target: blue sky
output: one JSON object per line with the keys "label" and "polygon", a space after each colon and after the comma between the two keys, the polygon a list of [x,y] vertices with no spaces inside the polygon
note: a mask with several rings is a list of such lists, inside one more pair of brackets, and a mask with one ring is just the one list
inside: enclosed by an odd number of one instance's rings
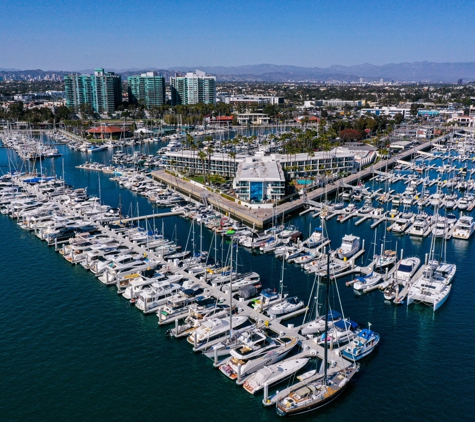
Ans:
{"label": "blue sky", "polygon": [[239,0],[202,0],[192,1],[184,0],[156,1],[104,0],[18,0],[12,1],[0,0],[0,68],[9,68],[55,70],[79,70],[100,67],[111,69],[144,68],[169,68],[175,66],[231,66],[263,63],[326,67],[334,64],[351,65],[364,63],[383,64],[409,61],[464,62],[474,61],[475,15],[473,1],[459,0],[380,1],[366,0],[285,0]]}

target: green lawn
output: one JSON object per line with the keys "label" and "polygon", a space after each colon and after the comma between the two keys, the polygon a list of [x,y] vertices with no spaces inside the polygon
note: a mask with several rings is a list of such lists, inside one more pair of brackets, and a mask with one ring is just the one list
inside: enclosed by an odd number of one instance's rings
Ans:
{"label": "green lawn", "polygon": [[191,180],[193,180],[201,184],[205,184],[204,180],[204,176],[202,175],[197,175],[199,176],[195,176],[191,177]]}

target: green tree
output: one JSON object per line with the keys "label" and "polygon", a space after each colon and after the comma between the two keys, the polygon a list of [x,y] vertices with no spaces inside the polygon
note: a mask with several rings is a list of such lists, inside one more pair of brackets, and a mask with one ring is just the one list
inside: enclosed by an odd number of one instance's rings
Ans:
{"label": "green tree", "polygon": [[95,117],[95,112],[91,104],[87,103],[84,103],[80,105],[79,110],[80,113],[82,118],[85,119],[90,119]]}
{"label": "green tree", "polygon": [[204,164],[206,157],[206,153],[203,151],[199,151],[198,154],[198,158],[200,159],[202,166],[202,172],[205,182],[206,180],[205,164]]}
{"label": "green tree", "polygon": [[11,104],[8,108],[8,117],[12,119],[21,120],[23,117],[25,111],[24,109],[24,105],[22,101],[21,101]]}
{"label": "green tree", "polygon": [[60,120],[61,121],[67,120],[71,119],[72,114],[70,109],[68,107],[64,106],[59,106],[55,111],[55,118]]}

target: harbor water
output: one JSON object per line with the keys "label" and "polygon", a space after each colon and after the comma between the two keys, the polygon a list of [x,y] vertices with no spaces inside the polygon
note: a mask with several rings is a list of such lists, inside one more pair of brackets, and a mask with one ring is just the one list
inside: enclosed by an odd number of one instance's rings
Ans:
{"label": "harbor water", "polygon": [[[80,266],[72,266],[51,248],[30,233],[19,228],[14,220],[0,214],[0,264],[3,299],[0,309],[1,332],[0,337],[0,419],[7,421],[104,421],[155,420],[194,421],[273,421],[279,419],[274,407],[264,408],[261,403],[262,395],[252,396],[213,368],[212,361],[200,354],[194,354],[187,342],[165,336],[166,327],[159,327],[156,315],[145,316],[117,294],[116,289],[104,285]],[[473,278],[475,250],[474,239],[467,241],[452,239],[447,242],[447,261],[457,263],[457,272],[449,300],[435,313],[424,305],[397,306],[385,302],[380,291],[358,296],[344,284],[349,278],[338,279],[338,284],[345,315],[362,324],[371,323],[373,329],[381,335],[381,341],[374,353],[361,362],[361,368],[344,394],[335,402],[319,411],[298,417],[299,420],[342,421],[410,421],[473,420],[475,389],[473,381],[475,366],[471,360],[475,343],[475,322],[473,316],[475,297]],[[66,181],[76,187],[88,187],[88,194],[100,196],[103,203],[116,207],[120,202],[124,214],[133,215],[168,211],[162,208],[154,208],[146,199],[118,186],[107,174],[74,168],[91,157],[58,145],[63,157],[41,163],[46,173],[64,174]],[[273,255],[254,254],[244,249],[238,249],[239,271],[251,270],[259,273],[264,287],[280,288],[281,264]],[[355,234],[365,239],[366,254],[358,262],[365,265],[373,252],[374,231],[369,220],[356,227],[354,218],[342,224],[334,219],[326,222],[333,249],[337,248],[345,234]],[[180,217],[148,220],[148,226],[164,232],[168,238],[177,238],[180,246],[191,248],[191,222]],[[308,301],[315,278],[292,264],[285,264],[284,291]],[[405,257],[418,256],[423,260],[430,247],[431,238],[398,237],[387,233],[388,247],[403,249]],[[212,233],[203,227],[201,239],[199,227],[195,224],[195,249],[200,245],[218,258],[226,254],[228,244],[220,238],[211,248]],[[308,213],[285,220],[296,225],[307,235],[310,229],[321,224]],[[0,152],[0,167],[3,173],[9,172],[9,159],[15,159],[12,151],[2,148]],[[108,164],[111,151],[92,154],[94,161]],[[378,228],[378,242],[382,239],[385,228],[383,223]],[[153,154],[159,146],[147,145],[147,154]],[[276,388],[286,388],[286,382]]]}

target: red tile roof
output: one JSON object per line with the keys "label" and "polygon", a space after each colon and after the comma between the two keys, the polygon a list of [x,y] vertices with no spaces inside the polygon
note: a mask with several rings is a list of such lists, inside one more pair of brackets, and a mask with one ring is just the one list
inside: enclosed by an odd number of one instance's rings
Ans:
{"label": "red tile roof", "polygon": [[98,127],[94,127],[86,131],[89,133],[120,133],[125,131],[128,129],[118,127],[116,126],[102,126]]}

